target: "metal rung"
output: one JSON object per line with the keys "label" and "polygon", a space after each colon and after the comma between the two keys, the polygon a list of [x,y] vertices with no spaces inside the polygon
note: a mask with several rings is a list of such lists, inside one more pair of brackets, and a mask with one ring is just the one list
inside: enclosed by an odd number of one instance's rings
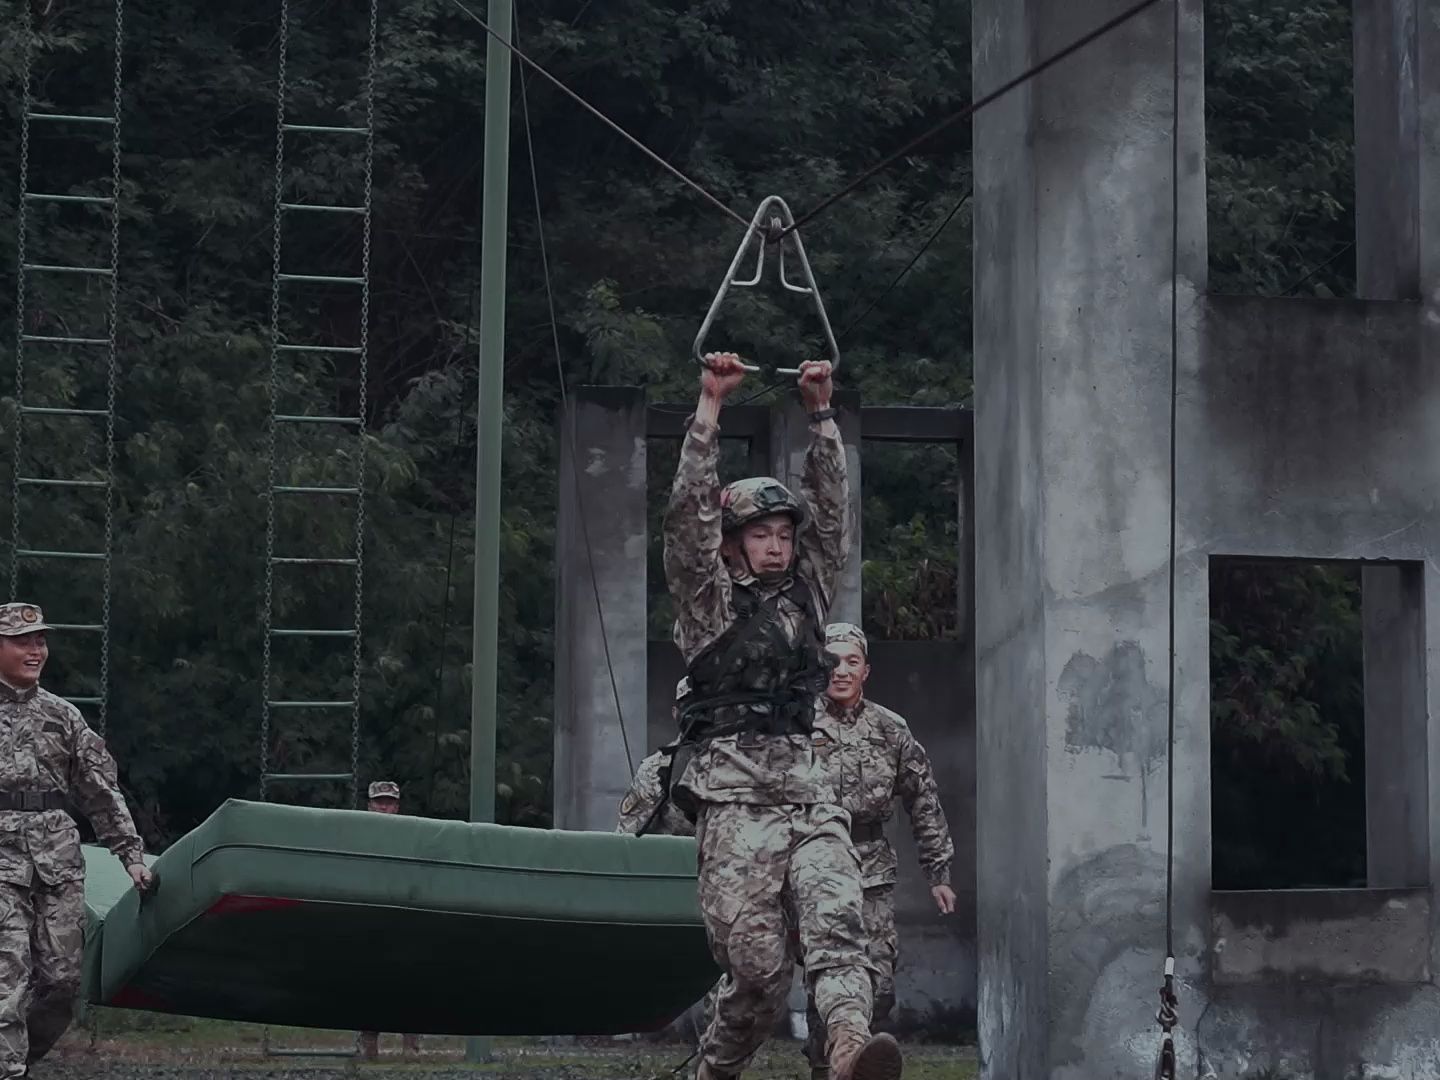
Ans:
{"label": "metal rung", "polygon": [[327,205],[317,204],[289,203],[280,203],[281,209],[285,210],[335,213],[364,214],[367,209],[363,206]]}
{"label": "metal rung", "polygon": [[64,699],[73,705],[99,705],[103,703],[104,699],[100,697],[71,697]]}
{"label": "metal rung", "polygon": [[266,703],[272,708],[352,708],[354,704],[353,700],[339,701],[307,701],[273,700]]}
{"label": "metal rung", "polygon": [[58,630],[80,632],[103,632],[104,628],[103,624],[79,624],[57,623],[49,623],[48,625],[54,629]]}
{"label": "metal rung", "polygon": [[272,565],[317,565],[354,566],[358,564],[358,560],[354,558],[336,558],[272,557],[270,561]]}
{"label": "metal rung", "polygon": [[93,338],[66,336],[34,335],[26,334],[21,337],[21,341],[37,343],[73,344],[96,345],[109,345],[109,338]]}
{"label": "metal rung", "polygon": [[20,406],[20,413],[25,414],[67,416],[83,416],[104,417],[110,414],[105,410],[43,407]]}
{"label": "metal rung", "polygon": [[367,280],[363,277],[316,275],[282,273],[277,275],[278,280],[285,281],[356,285],[364,285]]}
{"label": "metal rung", "polygon": [[317,416],[311,415],[283,415],[277,414],[274,418],[276,422],[293,423],[351,424],[356,426],[362,422],[360,417]]}
{"label": "metal rung", "polygon": [[24,485],[87,488],[105,488],[110,485],[107,481],[23,477],[17,477],[17,482]]}
{"label": "metal rung", "polygon": [[352,638],[356,635],[357,631],[353,629],[276,629],[272,628],[269,633],[273,636],[298,637],[312,636],[317,637],[348,637]]}
{"label": "metal rung", "polygon": [[358,347],[347,347],[299,344],[281,344],[276,346],[276,350],[282,352],[303,352],[337,354],[348,354],[359,355],[362,350]]}
{"label": "metal rung", "polygon": [[[317,773],[299,774],[267,773],[264,778],[268,781],[334,781],[353,780],[354,773]],[[288,1052],[279,1050],[269,1052],[275,1054],[282,1054]],[[293,1054],[303,1053],[305,1051],[288,1051]]]}
{"label": "metal rung", "polygon": [[114,205],[113,197],[56,194],[50,193],[24,193],[24,199],[31,201],[84,204],[91,205]]}
{"label": "metal rung", "polygon": [[57,114],[33,112],[26,114],[26,119],[31,120],[66,121],[71,122],[113,125],[116,119],[112,116],[108,117],[100,116],[68,114]]}
{"label": "metal rung", "polygon": [[283,130],[318,133],[345,134],[369,134],[369,129],[365,127],[351,127],[316,125],[310,125],[286,123],[282,125]]}
{"label": "metal rung", "polygon": [[28,264],[23,264],[23,269],[29,271],[83,274],[101,276],[113,276],[113,270],[108,268],[64,266],[45,264]]}
{"label": "metal rung", "polygon": [[318,494],[345,495],[359,495],[361,490],[357,487],[296,486],[292,485],[276,486],[271,489],[274,493]]}
{"label": "metal rung", "polygon": [[104,553],[68,552],[37,549],[16,549],[15,556],[34,558],[91,560],[104,561],[108,556]]}

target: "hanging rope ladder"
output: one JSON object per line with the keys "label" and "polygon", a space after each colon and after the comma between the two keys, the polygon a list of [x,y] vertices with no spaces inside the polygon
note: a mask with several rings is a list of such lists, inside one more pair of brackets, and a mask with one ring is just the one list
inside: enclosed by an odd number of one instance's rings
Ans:
{"label": "hanging rope ladder", "polygon": [[[50,623],[55,629],[100,636],[99,671],[94,695],[68,697],[72,704],[94,708],[96,730],[104,735],[108,718],[113,545],[116,376],[119,272],[120,172],[124,21],[123,0],[114,0],[113,55],[110,114],[63,113],[40,107],[32,92],[37,41],[28,4],[21,5],[22,74],[17,261],[15,416],[13,439],[9,599],[19,599],[22,563],[100,562],[102,577],[99,621]],[[36,126],[80,136],[109,137],[109,193],[101,194],[93,190],[61,192],[32,175],[32,128]],[[103,537],[96,551],[36,546],[37,540],[24,541],[26,494],[42,497],[61,491],[102,495]],[[24,454],[28,418],[63,419],[103,425],[104,459],[84,477],[41,476],[39,467],[27,467]],[[73,350],[83,355],[104,350],[104,408],[77,408],[73,398],[39,405],[27,402],[27,349],[34,347],[38,363]],[[109,259],[103,266],[31,260],[31,225],[54,224],[60,210],[66,206],[99,209],[103,214],[87,220],[105,222]],[[31,304],[30,276],[45,280],[72,279],[83,283],[84,296]],[[99,332],[82,333],[76,327],[94,326],[84,313],[93,309],[92,282],[104,290],[104,326]]]}
{"label": "hanging rope ladder", "polygon": [[[273,209],[273,250],[269,366],[268,467],[262,637],[262,685],[260,747],[260,796],[265,801],[273,784],[349,783],[351,806],[359,805],[360,684],[362,661],[366,449],[364,428],[367,400],[376,59],[379,0],[369,0],[368,42],[364,80],[364,124],[356,126],[291,122],[286,111],[291,17],[289,0],[281,0]],[[357,204],[333,205],[286,200],[286,138],[293,135],[313,136],[343,146],[360,140],[364,190]],[[313,712],[350,714],[349,771],[273,771],[272,721],[277,710],[288,716]],[[347,638],[351,640],[349,683],[344,695],[328,699],[276,697],[277,665],[272,650],[277,639]],[[338,628],[276,627],[276,574],[302,574],[326,567],[353,567],[352,625]],[[357,400],[353,415],[286,414],[280,411],[284,374],[281,361],[309,354],[354,358],[358,366]],[[361,272],[357,275],[290,272],[282,257],[286,220],[313,216],[361,219]],[[294,287],[314,285],[359,291],[357,345],[335,345],[312,340],[290,341],[282,324],[286,293]],[[345,486],[283,482],[295,479],[280,460],[280,430],[318,429],[353,428],[353,483]],[[349,552],[305,552],[280,546],[278,502],[330,498],[354,500],[352,543]],[[338,600],[330,609],[345,610]]]}

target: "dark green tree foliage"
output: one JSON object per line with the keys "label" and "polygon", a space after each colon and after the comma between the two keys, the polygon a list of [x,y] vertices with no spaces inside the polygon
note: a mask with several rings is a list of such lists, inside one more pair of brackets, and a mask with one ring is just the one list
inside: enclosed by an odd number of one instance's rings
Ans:
{"label": "dark green tree foliage", "polygon": [[1208,0],[1205,6],[1207,156],[1211,292],[1309,296],[1353,296],[1355,287],[1353,244],[1355,203],[1353,52],[1350,0]]}
{"label": "dark green tree foliage", "polygon": [[[193,826],[223,795],[254,795],[258,755],[267,352],[278,6],[182,3],[127,9],[114,636],[110,734],[147,836],[157,845]],[[484,33],[448,0],[407,0],[382,5],[370,344],[362,773],[400,778],[415,812],[463,814],[468,750],[476,264],[484,63]],[[551,0],[519,8],[520,43],[586,96],[742,213],[773,191],[801,209],[969,96],[967,6],[863,1],[770,7],[629,0],[616,6]],[[643,383],[656,401],[693,397],[688,343],[738,237],[735,227],[535,77],[526,82],[559,315],[563,364],[571,382]],[[499,807],[501,821],[548,821],[557,393],[517,80],[506,379]],[[968,224],[959,219],[898,291],[846,342],[846,378],[875,401],[957,401],[969,395]],[[837,325],[884,287],[968,184],[968,136],[960,131],[917,154],[806,230],[808,244]],[[289,117],[311,123],[358,123],[365,8],[295,2],[291,27]],[[110,11],[58,0],[40,21],[37,91],[46,108],[108,112]],[[774,294],[755,294],[728,311],[714,341],[767,360],[796,359],[819,344],[803,309]],[[287,193],[301,201],[353,202],[359,179],[349,145],[297,135],[288,142]],[[36,129],[31,186],[91,192],[108,173],[108,143]],[[95,353],[27,350],[25,402],[93,406],[104,389]],[[26,462],[47,476],[95,476],[101,445],[85,422],[25,422]],[[286,224],[286,269],[344,275],[360,267],[359,232],[349,220]],[[338,769],[349,761],[344,718],[277,715],[274,754],[283,767]],[[103,214],[48,207],[31,214],[31,253],[59,263],[103,256]],[[281,406],[290,411],[342,412],[356,403],[357,370],[345,361],[285,366]],[[353,297],[333,291],[290,295],[282,325],[293,338],[353,345],[359,322]],[[80,495],[24,503],[24,539],[76,548],[99,542],[100,517]],[[318,575],[277,581],[277,625],[344,625],[348,583]],[[25,569],[21,588],[68,622],[98,615],[98,575],[48,565]],[[275,668],[287,696],[344,691],[345,647],[288,643]],[[282,438],[283,479],[345,482],[354,445],[306,430]],[[340,503],[281,515],[282,541],[317,553],[347,546],[350,516]],[[31,332],[84,331],[75,320],[103,311],[103,291],[32,290]],[[96,667],[87,641],[59,638],[51,685],[83,694]],[[14,431],[12,307],[0,334],[3,442]],[[19,35],[0,41],[8,132],[18,130]],[[14,295],[15,216],[0,217],[0,291]],[[0,143],[0,205],[16,207],[17,145]],[[0,0],[0,23],[18,27],[21,0]]]}

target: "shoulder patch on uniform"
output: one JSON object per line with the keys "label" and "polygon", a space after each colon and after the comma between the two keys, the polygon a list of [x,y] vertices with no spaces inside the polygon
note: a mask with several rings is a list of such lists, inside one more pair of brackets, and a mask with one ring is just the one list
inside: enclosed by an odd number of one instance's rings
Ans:
{"label": "shoulder patch on uniform", "polygon": [[639,802],[638,796],[633,792],[628,792],[624,798],[620,808],[622,815],[628,815],[634,812]]}
{"label": "shoulder patch on uniform", "polygon": [[65,725],[61,722],[53,720],[47,720],[43,726],[43,732],[50,733],[64,734],[67,731]]}

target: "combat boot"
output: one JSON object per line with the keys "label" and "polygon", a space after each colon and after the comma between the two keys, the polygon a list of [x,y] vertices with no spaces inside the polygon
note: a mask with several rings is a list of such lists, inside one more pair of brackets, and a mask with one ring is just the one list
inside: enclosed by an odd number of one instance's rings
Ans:
{"label": "combat boot", "polygon": [[831,1052],[832,1080],[900,1080],[903,1070],[902,1056],[897,1041],[886,1032],[865,1038],[857,1034],[843,1033],[836,1039]]}

